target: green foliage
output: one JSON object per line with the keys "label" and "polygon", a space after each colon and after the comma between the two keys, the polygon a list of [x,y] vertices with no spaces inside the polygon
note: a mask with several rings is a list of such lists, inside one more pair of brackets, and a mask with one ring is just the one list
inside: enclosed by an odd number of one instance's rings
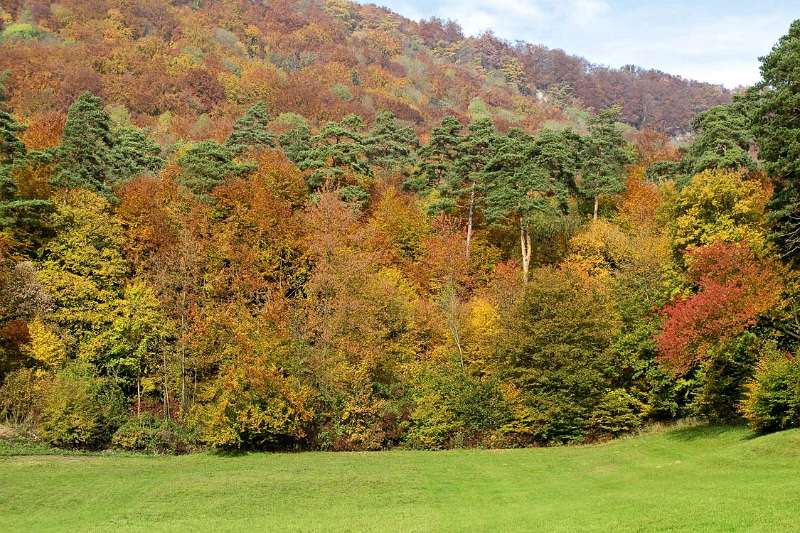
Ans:
{"label": "green foliage", "polygon": [[6,26],[0,33],[0,42],[4,41],[25,40],[34,40],[46,35],[46,32],[33,24],[25,22],[19,22]]}
{"label": "green foliage", "polygon": [[780,245],[785,256],[795,261],[800,251],[800,226],[798,222],[800,191],[800,120],[796,111],[800,90],[797,83],[797,73],[800,66],[800,20],[796,20],[791,25],[787,34],[782,37],[769,54],[762,58],[761,69],[762,81],[747,92],[745,104],[750,110],[752,131],[759,148],[759,158],[772,179],[775,191],[770,207],[775,229],[772,238]]}
{"label": "green foliage", "polygon": [[416,134],[412,128],[400,124],[392,112],[382,111],[378,115],[365,141],[367,148],[367,156],[371,164],[393,172],[401,171],[414,162],[415,158],[415,152],[419,146],[419,141]]}
{"label": "green foliage", "polygon": [[232,131],[225,144],[229,148],[237,155],[250,148],[257,148],[272,147],[276,144],[273,134],[267,129],[269,118],[267,107],[264,103],[259,102],[248,108],[244,116],[237,120]]}
{"label": "green foliage", "polygon": [[113,144],[110,116],[104,111],[102,100],[88,92],[83,92],[69,108],[61,145],[58,150],[59,168],[53,179],[53,185],[63,188],[84,188],[110,198],[112,196],[110,186],[115,178],[110,164]]}
{"label": "green foliage", "polygon": [[443,186],[446,178],[451,172],[454,164],[459,155],[459,147],[462,141],[461,136],[463,126],[456,118],[448,116],[444,118],[439,126],[432,128],[430,142],[418,151],[419,161],[419,167],[417,172],[404,183],[405,187],[416,192],[426,192],[438,187]]}
{"label": "green foliage", "polygon": [[740,406],[741,412],[752,428],[759,433],[765,433],[800,427],[800,360],[777,349],[773,346],[768,346],[760,356],[753,380],[748,384],[746,392]]}
{"label": "green foliage", "polygon": [[498,431],[510,418],[510,413],[496,381],[472,376],[452,364],[425,372],[420,378],[420,382],[414,389],[411,399],[413,403],[404,439],[406,445],[413,448],[436,449],[484,444],[490,444]]}
{"label": "green foliage", "polygon": [[693,125],[696,135],[684,158],[684,164],[689,174],[696,174],[708,170],[721,169],[736,170],[740,169],[754,170],[756,166],[749,153],[751,136],[748,119],[741,103],[717,106],[699,115],[694,119]]}
{"label": "green foliage", "polygon": [[150,414],[145,414],[139,417],[130,417],[117,429],[112,438],[111,444],[121,449],[163,454],[168,453],[178,454],[189,452],[194,444],[194,436],[185,428],[168,418],[164,419],[156,417]]}
{"label": "green foliage", "polygon": [[240,164],[234,161],[236,153],[233,149],[225,145],[221,145],[213,141],[203,141],[189,148],[178,160],[182,170],[178,181],[187,187],[202,199],[209,199],[209,193],[217,186],[232,178],[238,177],[252,170],[254,166],[247,164]]}
{"label": "green foliage", "polygon": [[614,365],[610,349],[618,327],[611,303],[605,295],[586,286],[570,272],[547,268],[535,270],[527,286],[523,302],[508,316],[504,317],[504,330],[500,348],[501,374],[513,387],[508,394],[515,418],[504,431],[525,441],[544,443],[580,441],[592,431],[592,418],[597,406],[605,402],[604,413],[598,411],[598,416],[607,418],[610,425],[626,418],[618,412],[620,400],[606,397]]}
{"label": "green foliage", "polygon": [[646,414],[646,405],[623,389],[614,389],[607,392],[593,408],[590,423],[592,434],[596,436],[614,437],[637,430],[641,427]]}
{"label": "green foliage", "polygon": [[65,448],[96,448],[107,444],[123,419],[125,410],[125,400],[121,392],[109,379],[96,376],[88,365],[81,363],[74,363],[57,373],[45,386],[42,404],[42,437],[52,445]]}
{"label": "green foliage", "polygon": [[584,141],[581,152],[582,169],[580,181],[578,185],[581,193],[595,201],[595,218],[597,218],[597,200],[600,195],[621,193],[625,190],[624,176],[624,169],[625,165],[633,162],[632,153],[625,140],[619,124],[621,109],[617,106],[613,106],[602,111],[589,120],[589,134]]}
{"label": "green foliage", "polygon": [[156,175],[166,163],[161,156],[161,148],[141,130],[131,127],[123,127],[113,131],[111,135],[112,139],[112,146],[109,156],[109,171],[112,178],[110,183],[115,186],[124,183],[132,178],[144,175]]}

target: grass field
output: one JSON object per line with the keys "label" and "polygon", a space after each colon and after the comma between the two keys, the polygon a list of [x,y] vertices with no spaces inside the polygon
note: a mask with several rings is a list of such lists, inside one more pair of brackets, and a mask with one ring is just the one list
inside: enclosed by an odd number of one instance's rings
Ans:
{"label": "grass field", "polygon": [[0,462],[0,529],[8,531],[590,531],[797,531],[800,499],[800,430],[754,438],[743,428],[689,427],[649,433],[596,446],[491,451],[473,450],[434,452],[323,453],[219,455],[203,454],[175,457],[124,456],[118,455],[74,456],[16,455],[7,447]]}

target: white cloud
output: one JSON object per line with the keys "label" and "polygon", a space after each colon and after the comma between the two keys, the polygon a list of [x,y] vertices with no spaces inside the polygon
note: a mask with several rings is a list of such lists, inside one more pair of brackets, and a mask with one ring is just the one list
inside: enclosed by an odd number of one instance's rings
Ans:
{"label": "white cloud", "polygon": [[539,43],[585,57],[593,62],[617,67],[628,64],[657,69],[695,79],[734,86],[759,80],[758,57],[767,53],[772,45],[788,28],[792,20],[800,17],[800,3],[795,0],[762,0],[758,3],[747,0],[672,0],[668,2],[643,0],[371,0],[383,4],[413,18],[435,16],[458,21],[467,35],[476,35],[489,29],[502,38]]}

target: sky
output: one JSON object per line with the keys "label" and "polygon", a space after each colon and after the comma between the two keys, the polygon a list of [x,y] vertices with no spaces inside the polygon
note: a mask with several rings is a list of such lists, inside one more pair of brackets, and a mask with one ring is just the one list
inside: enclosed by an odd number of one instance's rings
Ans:
{"label": "sky", "polygon": [[498,37],[512,41],[521,40],[561,49],[571,54],[582,56],[594,63],[616,67],[632,64],[647,68],[654,68],[691,79],[722,84],[730,88],[755,83],[760,79],[758,58],[768,53],[779,38],[786,33],[792,21],[800,17],[800,0],[443,0],[362,0],[385,6],[409,18],[418,19],[433,16],[457,21],[467,35],[476,35],[490,28]]}

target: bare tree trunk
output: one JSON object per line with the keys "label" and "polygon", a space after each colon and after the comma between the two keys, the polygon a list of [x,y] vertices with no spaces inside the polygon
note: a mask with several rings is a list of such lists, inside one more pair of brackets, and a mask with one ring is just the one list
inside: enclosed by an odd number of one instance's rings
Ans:
{"label": "bare tree trunk", "polygon": [[137,418],[141,418],[141,372],[140,369],[137,373]]}
{"label": "bare tree trunk", "polygon": [[470,197],[468,215],[467,233],[466,240],[466,256],[469,260],[471,251],[471,245],[473,225],[474,207],[475,195],[474,182],[470,193]]}
{"label": "bare tree trunk", "polygon": [[528,282],[530,264],[531,258],[532,244],[530,235],[527,229],[521,221],[520,223],[520,242],[522,258],[523,278],[524,284]]}
{"label": "bare tree trunk", "polygon": [[593,220],[597,221],[598,217],[598,212],[599,204],[598,197],[597,194],[594,198],[594,209]]}

